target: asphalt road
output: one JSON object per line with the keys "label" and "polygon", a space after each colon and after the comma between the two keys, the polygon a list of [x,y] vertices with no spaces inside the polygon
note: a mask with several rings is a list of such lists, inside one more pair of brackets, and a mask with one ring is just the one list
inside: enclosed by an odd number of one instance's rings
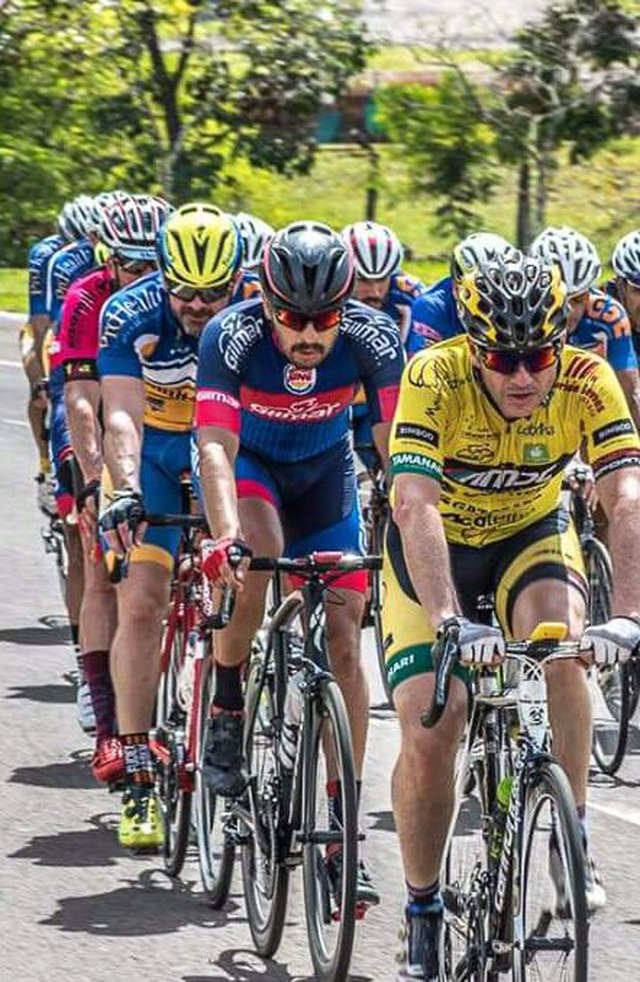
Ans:
{"label": "asphalt road", "polygon": [[[133,858],[117,845],[115,831],[119,801],[94,784],[89,769],[91,746],[76,724],[72,689],[65,676],[72,665],[52,561],[42,552],[32,479],[36,458],[23,417],[25,393],[13,332],[0,327],[0,539],[3,548],[0,569],[0,775],[0,827],[2,831],[0,865],[0,977],[8,982],[175,982],[301,982],[311,978],[299,884],[295,883],[283,945],[275,959],[265,964],[252,953],[238,874],[227,909],[215,913],[203,903],[194,855],[189,857],[182,880],[171,883],[155,858]],[[606,879],[610,903],[593,923],[591,979],[597,982],[625,982],[640,978],[640,893],[637,888],[640,848],[640,742],[637,751],[626,762],[619,780],[593,779],[591,820],[593,848]],[[359,982],[393,979],[403,885],[389,799],[389,776],[399,737],[393,715],[373,706],[363,811],[367,832],[367,857],[383,900],[358,928],[351,978]],[[374,704],[381,699],[381,690],[367,642]]]}

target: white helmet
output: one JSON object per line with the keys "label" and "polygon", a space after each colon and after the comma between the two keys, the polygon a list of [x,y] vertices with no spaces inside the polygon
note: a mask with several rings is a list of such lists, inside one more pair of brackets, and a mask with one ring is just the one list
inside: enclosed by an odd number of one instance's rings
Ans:
{"label": "white helmet", "polygon": [[466,274],[475,269],[482,267],[485,263],[515,257],[518,251],[510,242],[498,234],[489,232],[476,232],[464,237],[453,249],[451,259],[451,277],[457,283]]}
{"label": "white helmet", "polygon": [[156,236],[164,221],[173,210],[169,204],[162,198],[150,195],[127,195],[118,199],[103,211],[98,236],[110,252],[126,259],[156,261]]}
{"label": "white helmet", "polygon": [[636,229],[622,237],[615,247],[612,257],[612,265],[616,275],[640,288],[640,229]]}
{"label": "white helmet", "polygon": [[403,250],[399,239],[390,228],[372,221],[360,221],[345,227],[341,234],[352,251],[357,275],[365,279],[383,279],[398,271],[403,260]]}
{"label": "white helmet", "polygon": [[559,265],[564,283],[569,297],[586,292],[601,275],[602,265],[594,245],[582,234],[567,226],[559,227],[550,226],[543,230],[532,243],[529,250],[530,255],[542,259],[548,263]]}
{"label": "white helmet", "polygon": [[250,214],[241,212],[233,216],[242,238],[243,256],[242,266],[247,269],[251,269],[257,267],[261,264],[266,243],[274,234],[275,230],[266,222]]}
{"label": "white helmet", "polygon": [[126,199],[131,196],[126,192],[120,189],[108,192],[102,192],[94,196],[92,201],[90,227],[90,231],[98,233],[100,227],[102,215],[105,209],[117,201]]}
{"label": "white helmet", "polygon": [[63,236],[70,241],[77,240],[86,236],[91,229],[91,212],[93,199],[84,193],[65,203],[58,217],[58,225]]}

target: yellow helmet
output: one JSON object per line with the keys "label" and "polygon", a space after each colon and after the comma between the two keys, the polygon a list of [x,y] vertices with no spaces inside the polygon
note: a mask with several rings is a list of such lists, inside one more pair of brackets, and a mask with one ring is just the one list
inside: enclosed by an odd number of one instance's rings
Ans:
{"label": "yellow helmet", "polygon": [[215,206],[204,203],[190,203],[179,208],[169,217],[158,233],[157,242],[158,266],[169,283],[200,289],[224,287],[230,282],[240,265],[242,257],[242,244],[239,232],[232,218]]}
{"label": "yellow helmet", "polygon": [[458,282],[457,297],[458,315],[471,339],[482,347],[507,350],[529,350],[552,344],[564,338],[568,319],[568,306],[565,287],[558,266],[549,266],[542,261],[516,252],[513,256],[496,260],[466,273]]}

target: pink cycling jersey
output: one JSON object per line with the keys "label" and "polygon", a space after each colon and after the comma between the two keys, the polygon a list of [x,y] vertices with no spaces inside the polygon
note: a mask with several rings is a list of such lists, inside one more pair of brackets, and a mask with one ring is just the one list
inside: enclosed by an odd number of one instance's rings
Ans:
{"label": "pink cycling jersey", "polygon": [[104,304],[114,291],[114,282],[107,267],[100,267],[74,282],[69,289],[64,302],[60,330],[57,340],[60,346],[58,357],[64,367],[65,381],[84,380],[98,379],[96,363],[99,343],[99,331],[100,313]]}

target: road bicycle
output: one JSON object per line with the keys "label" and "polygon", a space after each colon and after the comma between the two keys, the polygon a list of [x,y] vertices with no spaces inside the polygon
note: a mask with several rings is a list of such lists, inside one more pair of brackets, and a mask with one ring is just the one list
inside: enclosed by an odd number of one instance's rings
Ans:
{"label": "road bicycle", "polygon": [[45,553],[53,555],[55,562],[58,581],[62,598],[66,603],[69,566],[69,559],[65,537],[63,521],[57,514],[48,517],[48,524],[41,528],[40,532],[44,547]]}
{"label": "road bicycle", "polygon": [[[369,556],[382,554],[389,513],[389,500],[385,474],[379,462],[358,474],[358,491],[360,499],[364,530],[364,550]],[[369,585],[363,622],[363,627],[372,627],[374,636],[378,665],[384,689],[387,705],[392,706],[392,691],[389,685],[386,669],[384,639],[382,620],[382,583],[380,570],[372,570],[370,574]]]}
{"label": "road bicycle", "polygon": [[[625,663],[608,666],[593,666],[590,671],[590,684],[593,713],[593,756],[600,770],[611,777],[618,771],[624,759],[628,746],[630,722],[636,709],[640,692],[640,663],[636,658]],[[588,601],[587,620],[590,625],[605,623],[611,618],[613,586],[613,574],[611,560],[606,546],[596,537],[593,514],[584,497],[584,490],[588,472],[586,468],[575,470],[571,499],[571,509],[581,545],[588,586]]]}
{"label": "road bicycle", "polygon": [[193,825],[196,833],[201,881],[209,902],[216,907],[221,891],[225,896],[229,886],[218,875],[221,869],[230,880],[231,868],[216,855],[214,843],[221,838],[213,834],[216,819],[215,800],[202,780],[200,766],[204,735],[213,688],[212,631],[224,628],[231,616],[233,597],[227,591],[216,611],[213,592],[199,564],[199,541],[206,526],[204,516],[181,514],[177,515],[149,515],[144,519],[151,525],[178,525],[181,529],[181,542],[175,567],[160,656],[160,677],[156,702],[155,725],[150,732],[150,747],[156,761],[156,786],[164,830],[164,864],[171,876],[178,876],[182,870]]}
{"label": "road bicycle", "polygon": [[[248,920],[256,950],[264,957],[272,957],[279,945],[284,927],[291,870],[302,865],[307,934],[316,979],[340,981],[347,978],[357,918],[363,914],[356,897],[359,841],[356,784],[350,726],[344,700],[330,669],[325,630],[326,602],[340,602],[332,592],[331,583],[346,571],[379,569],[381,558],[321,552],[299,558],[253,558],[250,569],[273,572],[272,603],[266,622],[255,640],[246,682],[244,749],[250,777],[245,798],[227,802],[225,841],[239,847]],[[326,787],[329,776],[338,780],[341,824],[330,823]],[[342,851],[342,875],[338,884],[330,882],[325,861],[325,851]],[[293,575],[300,586],[285,594],[285,575]]]}
{"label": "road bicycle", "polygon": [[[578,657],[580,643],[563,641],[566,625],[540,624],[528,641],[506,643],[506,671],[480,670],[472,673],[473,702],[465,746],[458,762],[456,805],[441,875],[444,912],[441,959],[447,979],[495,982],[504,974],[514,980],[558,980],[586,982],[588,959],[588,920],[585,887],[585,856],[574,800],[565,772],[549,751],[549,730],[544,667],[554,659]],[[454,626],[434,648],[436,676],[433,702],[421,720],[426,727],[435,725],[443,712],[452,670],[458,659],[457,630]],[[513,684],[504,680],[513,674]]]}

